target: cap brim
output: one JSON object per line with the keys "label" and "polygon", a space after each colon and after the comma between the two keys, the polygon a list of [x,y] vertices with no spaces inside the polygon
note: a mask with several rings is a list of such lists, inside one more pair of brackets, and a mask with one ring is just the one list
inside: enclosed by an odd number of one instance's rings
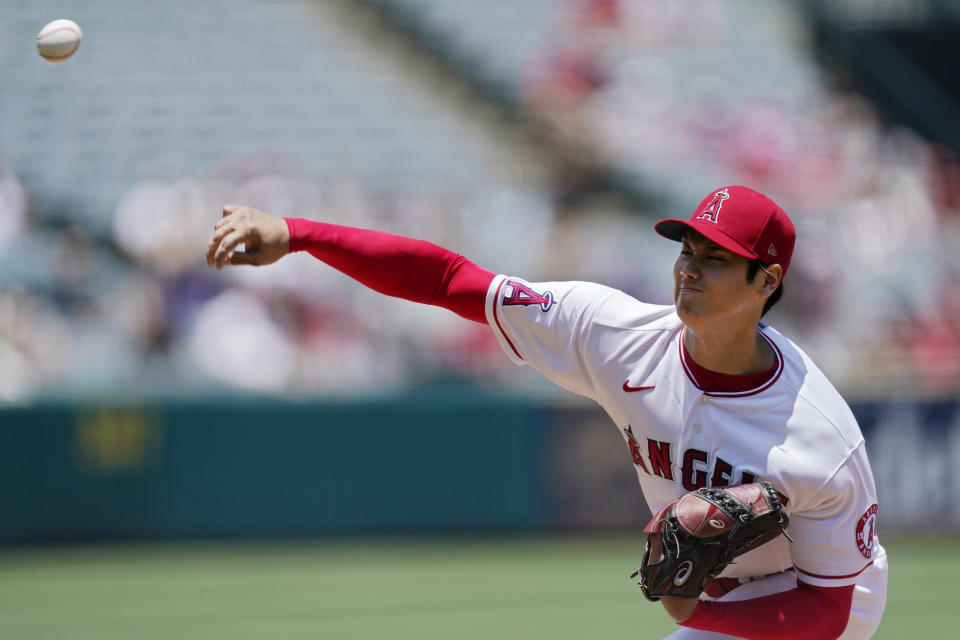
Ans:
{"label": "cap brim", "polygon": [[687,231],[692,229],[723,248],[743,257],[755,259],[759,257],[756,253],[746,248],[722,231],[713,222],[702,222],[678,219],[665,219],[655,224],[654,228],[658,234],[669,239],[680,242]]}

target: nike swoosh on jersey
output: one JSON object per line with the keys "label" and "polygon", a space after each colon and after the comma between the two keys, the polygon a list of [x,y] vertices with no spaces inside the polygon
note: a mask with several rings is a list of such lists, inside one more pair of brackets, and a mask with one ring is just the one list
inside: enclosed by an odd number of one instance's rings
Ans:
{"label": "nike swoosh on jersey", "polygon": [[623,384],[623,390],[626,392],[635,392],[640,391],[651,390],[655,388],[655,385],[647,386],[639,386],[635,387],[629,385],[629,380],[625,380]]}

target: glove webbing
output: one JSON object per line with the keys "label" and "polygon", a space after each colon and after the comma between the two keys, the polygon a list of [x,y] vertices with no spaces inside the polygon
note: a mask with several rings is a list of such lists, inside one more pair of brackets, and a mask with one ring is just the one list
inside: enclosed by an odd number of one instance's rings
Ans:
{"label": "glove webbing", "polygon": [[[741,526],[749,521],[754,514],[752,508],[731,494],[719,488],[701,488],[696,491],[700,496],[728,515],[739,514],[738,521],[727,535],[726,539],[734,539]],[[757,483],[764,489],[761,493],[770,510],[775,511],[778,515],[780,530],[790,542],[794,542],[784,528],[785,517],[783,510],[783,504],[778,493],[771,483],[764,481]],[[737,549],[751,546],[752,539],[747,539],[742,545],[738,545]]]}

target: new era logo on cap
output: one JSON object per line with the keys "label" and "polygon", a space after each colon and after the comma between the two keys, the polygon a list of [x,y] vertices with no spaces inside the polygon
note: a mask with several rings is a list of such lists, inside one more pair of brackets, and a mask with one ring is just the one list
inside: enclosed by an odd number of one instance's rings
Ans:
{"label": "new era logo on cap", "polygon": [[655,225],[656,232],[666,237],[680,242],[687,230],[694,229],[718,245],[738,255],[753,259],[758,259],[767,264],[780,263],[785,277],[791,259],[795,241],[795,228],[784,210],[766,196],[752,189],[742,186],[728,186],[714,191],[704,199],[689,220],[675,219],[662,220]]}

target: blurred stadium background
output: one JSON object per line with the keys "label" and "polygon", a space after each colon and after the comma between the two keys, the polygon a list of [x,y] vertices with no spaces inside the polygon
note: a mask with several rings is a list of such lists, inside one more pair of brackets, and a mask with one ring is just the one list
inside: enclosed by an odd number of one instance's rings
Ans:
{"label": "blurred stadium background", "polygon": [[[801,235],[785,297],[768,320],[807,349],[848,398],[863,425],[880,493],[880,532],[892,548],[891,608],[877,637],[948,637],[960,518],[960,188],[960,84],[954,71],[960,4],[951,0],[227,0],[155,2],[4,0],[0,14],[0,507],[0,638],[308,637],[661,637],[670,627],[624,580],[642,550],[635,533],[648,516],[620,440],[599,412],[507,361],[487,329],[444,311],[386,299],[300,254],[267,269],[208,270],[202,260],[207,237],[224,203],[246,203],[269,211],[412,235],[443,244],[492,270],[533,279],[586,279],[604,282],[651,301],[668,303],[674,247],[650,228],[660,216],[685,216],[714,185],[744,183],[770,194],[792,214]],[[44,23],[63,16],[79,22],[85,39],[76,57],[56,66],[38,58],[32,38]]]}

